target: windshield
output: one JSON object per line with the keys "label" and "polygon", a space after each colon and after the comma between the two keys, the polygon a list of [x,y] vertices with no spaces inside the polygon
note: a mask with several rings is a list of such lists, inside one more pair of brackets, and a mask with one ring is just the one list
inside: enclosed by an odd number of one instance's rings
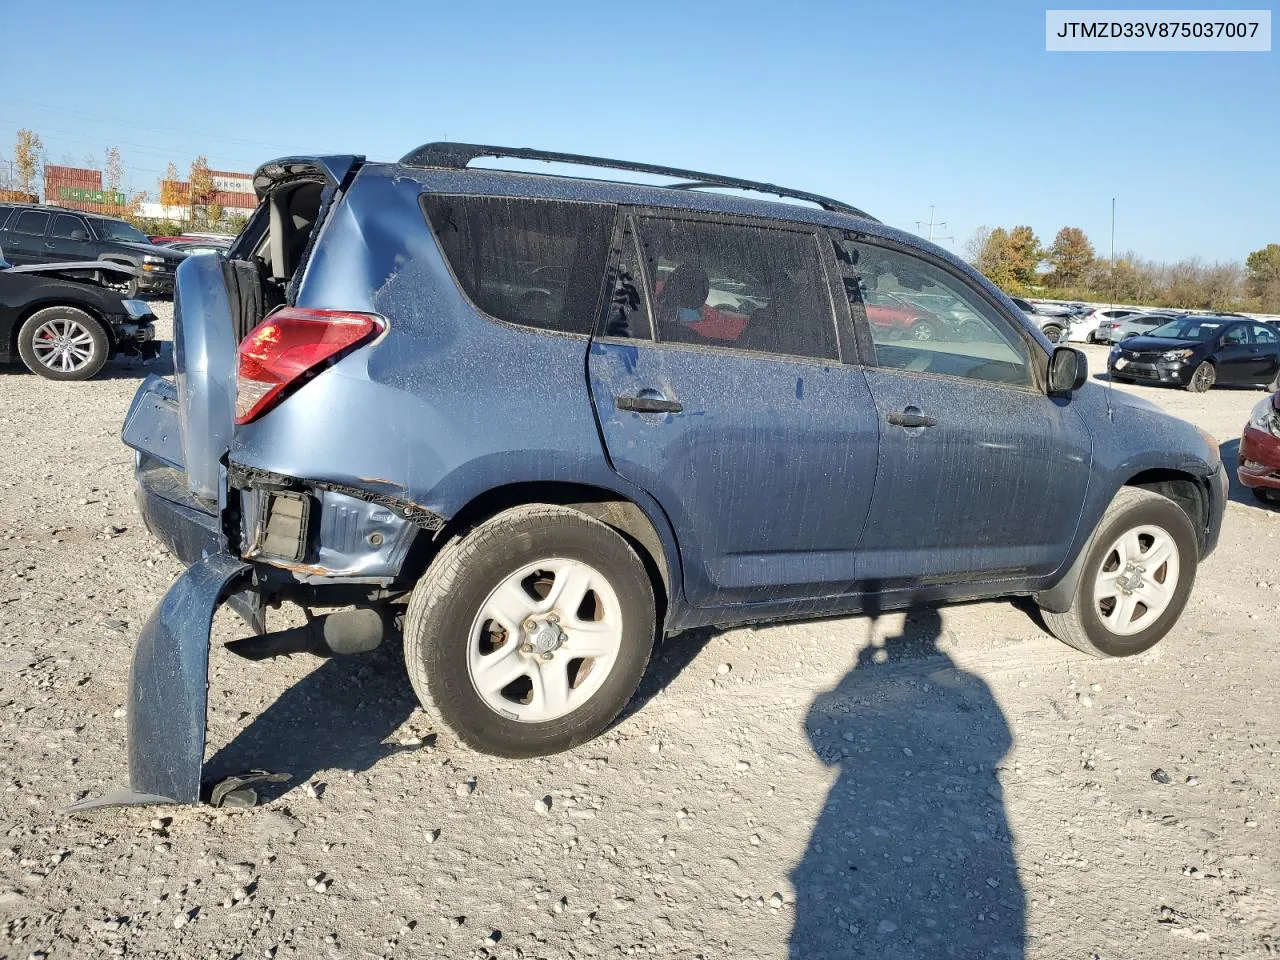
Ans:
{"label": "windshield", "polygon": [[94,225],[100,235],[104,239],[150,244],[149,238],[134,226],[122,221],[99,219],[94,221]]}
{"label": "windshield", "polygon": [[1186,318],[1169,322],[1151,331],[1148,336],[1175,339],[1202,341],[1208,340],[1215,336],[1224,326],[1222,322],[1212,319]]}

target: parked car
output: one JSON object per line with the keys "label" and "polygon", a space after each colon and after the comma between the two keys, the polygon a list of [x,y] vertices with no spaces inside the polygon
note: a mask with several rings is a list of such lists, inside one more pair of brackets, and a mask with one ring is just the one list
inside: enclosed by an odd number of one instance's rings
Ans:
{"label": "parked car", "polygon": [[[159,354],[159,345],[154,339],[155,315],[144,301],[125,299],[97,279],[101,269],[92,263],[76,263],[12,266],[0,252],[0,362],[22,361],[31,371],[50,380],[73,381],[89,379],[98,373],[114,353],[149,358]],[[127,280],[129,268],[113,268]]]}
{"label": "parked car", "polygon": [[1010,297],[1012,301],[1032,323],[1036,325],[1050,342],[1055,344],[1065,340],[1069,322],[1070,309],[1056,305],[1036,304],[1018,297]]}
{"label": "parked car", "polygon": [[942,319],[924,310],[921,306],[894,294],[875,290],[863,290],[861,298],[869,322],[877,328],[886,338],[905,337],[917,340],[931,340],[944,335],[947,326]]}
{"label": "parked car", "polygon": [[1280,390],[1280,331],[1256,321],[1213,315],[1187,315],[1158,326],[1145,335],[1130,337],[1111,349],[1108,364],[1109,375],[1118,380],[1138,380],[1182,386],[1194,392],[1205,392],[1217,383],[1226,384],[1265,386],[1272,390]]}
{"label": "parked car", "polygon": [[1280,503],[1280,391],[1259,401],[1252,411],[1243,431],[1239,445],[1237,474],[1241,483],[1252,490],[1257,499],[1271,503]]}
{"label": "parked car", "polygon": [[1186,315],[1181,313],[1167,312],[1155,312],[1151,313],[1138,313],[1115,319],[1101,321],[1095,334],[1095,343],[1116,344],[1129,337],[1147,334],[1155,328]]}
{"label": "parked car", "polygon": [[[263,202],[227,258],[191,257],[178,272],[177,381],[149,377],[127,414],[122,438],[135,450],[139,505],[149,529],[188,567],[142,630],[132,661],[128,713],[131,788],[105,802],[193,801],[200,795],[210,620],[224,596],[253,632],[230,647],[250,659],[297,651],[369,651],[402,611],[407,673],[424,708],[474,749],[510,757],[542,756],[586,742],[607,728],[637,688],[657,638],[696,626],[842,614],[980,597],[1032,595],[1056,636],[1093,656],[1125,656],[1151,647],[1173,627],[1188,600],[1198,563],[1217,543],[1228,483],[1214,438],[1142,401],[1089,382],[1083,353],[1050,345],[997,288],[952,254],[846,204],[804,192],[694,171],[523,149],[447,143],[422,145],[394,164],[347,156],[291,157],[258,169]],[[891,286],[964,302],[988,334],[971,342],[896,339],[868,320],[860,292]],[[547,161],[676,178],[686,189],[471,168],[479,156]],[[749,289],[757,306],[731,346],[698,332],[714,283],[718,290]],[[293,630],[266,632],[263,610],[279,600],[342,609]],[[544,265],[567,267],[537,304],[508,296]],[[707,186],[774,192],[817,205],[813,208],[697,189]]]}
{"label": "parked car", "polygon": [[1093,343],[1099,340],[1099,327],[1104,323],[1108,324],[1148,312],[1135,308],[1086,307],[1079,315],[1072,319],[1069,332],[1069,340],[1073,342],[1082,342]]}
{"label": "parked car", "polygon": [[[129,299],[142,293],[162,295],[172,293],[174,270],[187,254],[154,245],[146,235],[126,221],[71,209],[37,205],[1,203],[0,208],[0,243],[10,261],[16,265],[97,260],[124,264],[134,268],[135,273],[121,284],[121,292]],[[101,279],[107,282],[114,280],[116,275],[104,272]]]}

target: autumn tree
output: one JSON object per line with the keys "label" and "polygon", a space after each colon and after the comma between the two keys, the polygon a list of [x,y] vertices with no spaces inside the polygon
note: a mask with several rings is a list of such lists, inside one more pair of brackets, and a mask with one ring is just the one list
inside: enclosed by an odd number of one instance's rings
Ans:
{"label": "autumn tree", "polygon": [[192,162],[189,174],[189,202],[193,219],[197,219],[197,210],[200,210],[200,218],[207,218],[209,205],[214,203],[217,191],[207,159],[204,155],[198,155]]}
{"label": "autumn tree", "polygon": [[179,173],[177,166],[173,162],[169,162],[166,167],[165,173],[159,184],[159,201],[162,207],[167,208],[181,206],[185,200],[180,188]]}
{"label": "autumn tree", "polygon": [[975,236],[969,243],[980,244],[973,264],[981,273],[1002,289],[1012,291],[1018,286],[1013,267],[1013,254],[1010,235],[1004,228],[998,227],[985,233],[981,238]]}
{"label": "autumn tree", "polygon": [[1025,287],[1034,284],[1037,279],[1037,269],[1043,257],[1043,251],[1039,240],[1030,226],[1020,225],[1013,228],[1009,233],[1008,245],[1010,260],[1010,268],[1016,281]]}
{"label": "autumn tree", "polygon": [[1259,299],[1263,312],[1280,312],[1280,244],[1272,243],[1265,247],[1250,253],[1246,259],[1245,265],[1247,272],[1246,285],[1249,295]]}
{"label": "autumn tree", "polygon": [[24,128],[17,132],[14,160],[18,189],[22,192],[30,194],[36,193],[42,165],[44,148],[40,137],[32,131]]}
{"label": "autumn tree", "polygon": [[104,177],[106,190],[121,192],[124,176],[124,171],[122,159],[118,147],[110,146],[105,151]]}
{"label": "autumn tree", "polygon": [[1058,232],[1051,247],[1046,251],[1046,259],[1052,268],[1051,284],[1060,287],[1072,287],[1082,282],[1095,259],[1095,251],[1084,232],[1079,227],[1063,227]]}

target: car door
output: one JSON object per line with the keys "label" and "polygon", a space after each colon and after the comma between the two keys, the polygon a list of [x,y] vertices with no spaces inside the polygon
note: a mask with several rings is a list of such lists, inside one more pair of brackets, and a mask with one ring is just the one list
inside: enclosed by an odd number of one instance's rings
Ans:
{"label": "car door", "polygon": [[49,213],[41,210],[21,209],[11,218],[5,233],[6,241],[5,251],[7,259],[12,263],[19,265],[50,262],[51,258],[45,248],[46,236],[51,218]]}
{"label": "car door", "polygon": [[1254,350],[1254,346],[1248,323],[1232,323],[1221,332],[1215,362],[1216,379],[1217,383],[1232,384],[1251,383],[1255,381],[1254,371],[1260,366]]}
{"label": "car door", "polygon": [[79,216],[61,213],[54,216],[45,245],[51,260],[66,262],[96,259],[95,246],[86,221]]}
{"label": "car door", "polygon": [[1087,428],[1069,400],[1047,396],[1043,387],[1047,358],[1039,344],[975,284],[950,265],[903,246],[846,234],[840,238],[845,268],[859,278],[853,290],[944,292],[964,302],[976,318],[961,340],[955,333],[929,342],[884,340],[873,325],[865,325],[861,302],[850,300],[854,321],[869,339],[874,358],[865,371],[879,418],[880,438],[876,486],[861,546],[861,573],[884,584],[905,586],[1030,578],[1050,574],[1064,563],[1079,522],[1090,478],[1093,445]]}
{"label": "car door", "polygon": [[681,212],[638,210],[622,214],[616,236],[606,315],[588,353],[590,386],[607,452],[616,471],[651,494],[670,518],[680,544],[686,600],[699,607],[847,594],[858,575],[857,548],[873,492],[878,437],[875,410],[861,369],[841,363],[830,274],[830,251],[814,230]]}
{"label": "car door", "polygon": [[1262,384],[1271,384],[1280,372],[1280,338],[1275,329],[1264,324],[1256,323],[1251,326],[1253,345],[1252,351],[1255,361],[1253,372],[1253,381]]}

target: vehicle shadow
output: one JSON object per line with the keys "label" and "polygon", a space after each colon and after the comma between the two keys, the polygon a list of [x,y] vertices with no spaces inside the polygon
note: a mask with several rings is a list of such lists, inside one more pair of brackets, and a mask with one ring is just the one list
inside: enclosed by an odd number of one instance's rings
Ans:
{"label": "vehicle shadow", "polygon": [[206,762],[203,776],[208,784],[255,769],[290,775],[288,783],[256,785],[261,803],[275,798],[304,784],[323,771],[365,772],[387,756],[414,748],[386,742],[419,706],[403,665],[401,644],[388,641],[370,654],[330,658],[290,688]]}
{"label": "vehicle shadow", "polygon": [[938,646],[943,624],[937,608],[911,612],[902,634],[868,646],[836,688],[816,698],[807,718],[806,729],[818,758],[839,768],[839,775],[814,828],[805,855],[791,875],[797,901],[789,955],[796,960],[824,957],[924,958],[1021,957],[1025,956],[1025,901],[1003,803],[998,764],[1012,743],[1012,733],[990,690],[980,678],[962,670]]}
{"label": "vehicle shadow", "polygon": [[1239,460],[1240,438],[1234,438],[1220,444],[1220,455],[1229,479],[1229,500],[1256,509],[1273,512],[1280,510],[1280,504],[1271,504],[1260,501],[1250,488],[1240,482],[1237,471]]}

